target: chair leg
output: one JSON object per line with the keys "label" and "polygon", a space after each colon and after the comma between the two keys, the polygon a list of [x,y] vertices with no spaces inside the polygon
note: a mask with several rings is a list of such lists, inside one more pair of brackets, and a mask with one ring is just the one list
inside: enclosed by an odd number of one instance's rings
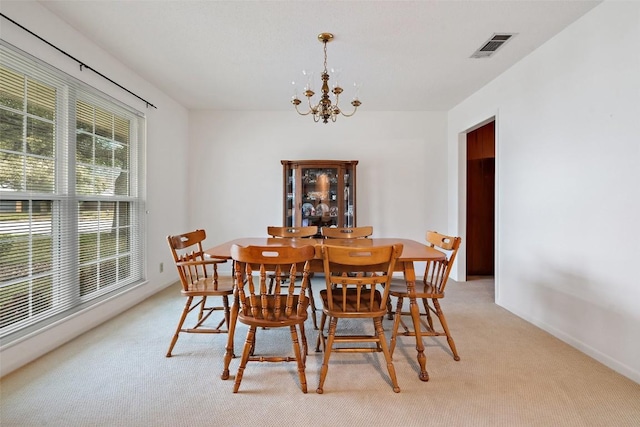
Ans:
{"label": "chair leg", "polygon": [[199,304],[201,306],[199,307],[198,320],[200,322],[202,320],[206,306],[206,302],[207,298],[206,296],[203,296]]}
{"label": "chair leg", "polygon": [[312,319],[313,325],[315,330],[318,330],[317,320],[316,309],[315,301],[312,288],[311,285],[311,280],[309,280],[308,287],[308,289],[310,304],[312,315]]}
{"label": "chair leg", "polygon": [[442,326],[447,338],[447,340],[453,354],[455,362],[460,360],[460,358],[458,355],[454,341],[451,335],[444,315],[442,311],[439,303],[437,299],[433,298],[432,300],[436,311],[436,313]]}
{"label": "chair leg", "polygon": [[429,306],[428,299],[426,298],[422,298],[422,300],[427,319],[428,325],[432,332],[435,332],[435,329],[433,325],[433,322],[431,314],[431,310]]}
{"label": "chair leg", "polygon": [[236,393],[238,392],[243,375],[245,369],[250,355],[250,349],[252,348],[255,338],[256,326],[250,326],[247,335],[239,367],[236,375],[235,380],[233,392]]}
{"label": "chair leg", "polygon": [[229,300],[227,295],[223,295],[222,300],[223,300],[224,314],[224,321],[227,327],[227,332],[229,331],[230,327],[230,311]]}
{"label": "chair leg", "polygon": [[188,297],[185,306],[183,310],[177,327],[174,335],[171,342],[168,350],[165,357],[171,357],[173,349],[178,339],[180,331],[182,330],[182,327],[189,312],[193,298],[194,297]]}
{"label": "chair leg", "polygon": [[324,332],[324,328],[326,320],[326,314],[323,312],[321,319],[320,327],[318,331],[318,333],[317,340],[315,352],[320,352],[320,347],[322,342],[323,349],[326,348],[325,341]]}
{"label": "chair leg", "polygon": [[254,356],[255,354],[255,336],[254,339],[252,343],[250,348],[249,353],[250,356]]}
{"label": "chair leg", "polygon": [[300,344],[298,338],[297,329],[295,325],[290,326],[290,330],[293,346],[293,348],[297,364],[298,371],[301,388],[303,393],[307,393],[307,385],[305,371],[305,363],[301,351]]}
{"label": "chair leg", "polygon": [[390,320],[394,319],[393,318],[393,311],[392,307],[391,298],[388,298],[386,303],[387,313],[387,318]]}
{"label": "chair leg", "polygon": [[306,366],[306,360],[308,353],[308,344],[305,330],[304,323],[300,323],[300,329],[303,357],[303,362]]}
{"label": "chair leg", "polygon": [[400,388],[397,379],[395,370],[390,352],[387,346],[386,339],[383,328],[382,323],[382,317],[373,319],[376,332],[377,333],[379,346],[382,348],[387,365],[388,372],[393,385],[393,391],[396,393],[400,393]]}
{"label": "chair leg", "polygon": [[389,350],[391,356],[393,356],[396,344],[398,331],[400,323],[402,312],[403,301],[403,297],[399,296],[397,299],[397,303],[396,312],[394,317],[394,321],[391,340]]}
{"label": "chair leg", "polygon": [[325,347],[325,352],[321,368],[318,389],[317,387],[316,391],[319,395],[323,393],[323,385],[327,375],[329,359],[333,345],[335,335],[337,326],[337,317],[332,317],[330,321],[328,336],[327,341]]}
{"label": "chair leg", "polygon": [[225,353],[224,357],[223,370],[221,376],[221,380],[227,380],[229,377],[229,369],[230,363],[232,358],[235,358],[234,349],[234,344],[235,330],[237,322],[238,311],[239,301],[237,291],[234,295],[234,301],[230,308],[230,319],[228,332],[227,341],[225,348]]}

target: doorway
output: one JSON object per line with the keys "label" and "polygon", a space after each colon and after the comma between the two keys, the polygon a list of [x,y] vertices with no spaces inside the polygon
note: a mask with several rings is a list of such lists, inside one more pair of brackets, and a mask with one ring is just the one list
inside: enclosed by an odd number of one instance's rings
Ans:
{"label": "doorway", "polygon": [[466,138],[467,154],[466,174],[467,178],[466,247],[466,276],[494,276],[495,230],[495,120],[494,120],[468,133]]}

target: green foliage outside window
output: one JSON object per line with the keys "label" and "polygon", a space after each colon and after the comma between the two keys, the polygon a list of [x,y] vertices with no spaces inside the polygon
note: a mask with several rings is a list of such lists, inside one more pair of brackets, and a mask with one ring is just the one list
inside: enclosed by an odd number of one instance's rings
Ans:
{"label": "green foliage outside window", "polygon": [[[135,208],[130,190],[132,118],[123,116],[83,98],[76,99],[73,103],[75,122],[67,123],[59,111],[61,92],[55,84],[47,84],[0,64],[0,226],[0,300],[0,337],[3,329],[20,322],[46,315],[61,304],[69,307],[103,294],[105,290],[138,280],[142,277],[141,270],[133,271],[134,263],[142,257],[134,251],[133,231],[138,224],[132,224],[131,217]],[[61,123],[76,131],[68,139],[57,128]],[[78,238],[73,242],[64,233],[68,226]],[[75,197],[73,206],[61,202],[68,197]],[[76,182],[71,189],[66,181]],[[75,180],[68,178],[68,172],[74,175]],[[75,162],[67,162],[67,158],[75,158]]]}

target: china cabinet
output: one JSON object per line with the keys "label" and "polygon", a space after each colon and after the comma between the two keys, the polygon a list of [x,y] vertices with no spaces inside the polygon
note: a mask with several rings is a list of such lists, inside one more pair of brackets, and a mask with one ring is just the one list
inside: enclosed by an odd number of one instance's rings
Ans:
{"label": "china cabinet", "polygon": [[336,160],[282,160],[283,170],[283,216],[284,226],[310,226],[315,225],[319,227],[327,226],[348,227],[356,227],[356,170],[357,160],[344,161]]}

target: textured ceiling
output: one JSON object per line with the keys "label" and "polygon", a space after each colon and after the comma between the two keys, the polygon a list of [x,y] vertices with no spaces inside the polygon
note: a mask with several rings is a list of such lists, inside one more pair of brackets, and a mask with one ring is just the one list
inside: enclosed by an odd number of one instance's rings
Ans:
{"label": "textured ceiling", "polygon": [[[44,6],[130,68],[189,109],[250,110],[291,110],[292,81],[303,87],[302,70],[312,70],[318,83],[323,61],[322,45],[316,38],[320,32],[332,32],[336,37],[328,46],[328,68],[341,69],[340,83],[345,89],[344,100],[351,100],[354,82],[361,84],[362,110],[394,111],[419,110],[448,110],[479,89],[597,5],[601,1],[477,1],[128,1],[41,1]],[[474,59],[469,57],[493,34],[503,32],[518,34],[490,58]],[[82,52],[69,52],[81,59]]]}

